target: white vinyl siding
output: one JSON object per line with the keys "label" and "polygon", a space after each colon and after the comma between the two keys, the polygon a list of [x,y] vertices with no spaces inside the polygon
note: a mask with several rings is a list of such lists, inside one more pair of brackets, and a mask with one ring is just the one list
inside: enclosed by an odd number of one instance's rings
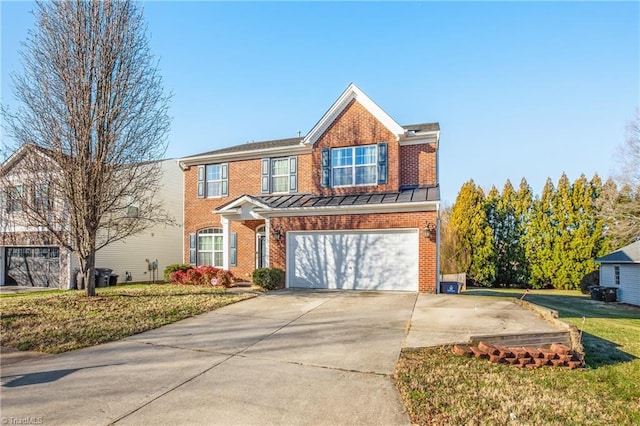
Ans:
{"label": "white vinyl siding", "polygon": [[152,279],[153,271],[149,271],[146,259],[152,262],[158,259],[158,268],[155,273],[157,279],[162,280],[164,268],[170,264],[183,263],[183,245],[185,236],[183,226],[183,172],[174,160],[166,160],[161,162],[162,178],[156,198],[163,203],[163,207],[176,221],[176,225],[157,224],[140,233],[120,241],[115,242],[99,250],[96,254],[96,267],[112,268],[114,273],[119,275],[117,283],[124,283],[127,271],[130,274],[133,282],[147,282]]}
{"label": "white vinyl siding", "polygon": [[[607,287],[618,287],[617,300],[621,302],[640,306],[640,264],[636,263],[620,264],[612,264],[602,263],[600,270],[600,285]],[[615,285],[616,276],[615,271],[615,266],[619,266],[619,285]]]}

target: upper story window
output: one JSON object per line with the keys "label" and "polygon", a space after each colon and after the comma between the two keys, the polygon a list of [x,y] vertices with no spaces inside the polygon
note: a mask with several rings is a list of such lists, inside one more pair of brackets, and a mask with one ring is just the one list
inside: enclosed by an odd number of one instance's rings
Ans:
{"label": "upper story window", "polygon": [[385,184],[387,183],[387,143],[380,143],[376,145],[355,146],[336,148],[324,148],[322,151],[322,187],[335,187],[358,186]]}
{"label": "upper story window", "polygon": [[207,198],[224,197],[228,195],[228,164],[212,164],[214,165],[198,166],[198,197],[203,198]]}
{"label": "upper story window", "polygon": [[284,157],[282,158],[263,158],[261,162],[262,166],[262,186],[262,193],[292,193],[297,192],[297,157]]}
{"label": "upper story window", "polygon": [[50,189],[47,183],[34,184],[34,190],[33,194],[34,202],[34,206],[37,211],[44,212],[48,212],[52,210],[52,201],[50,195]]}
{"label": "upper story window", "polygon": [[614,267],[614,284],[618,286],[620,285],[620,266],[616,265]]}
{"label": "upper story window", "polygon": [[377,148],[374,144],[369,146],[364,146],[341,148],[334,148],[331,152],[332,182],[334,187],[343,186],[373,185],[377,184]]}
{"label": "upper story window", "polygon": [[5,194],[6,200],[6,212],[17,212],[22,210],[22,204],[24,193],[24,186],[21,184],[9,187]]}

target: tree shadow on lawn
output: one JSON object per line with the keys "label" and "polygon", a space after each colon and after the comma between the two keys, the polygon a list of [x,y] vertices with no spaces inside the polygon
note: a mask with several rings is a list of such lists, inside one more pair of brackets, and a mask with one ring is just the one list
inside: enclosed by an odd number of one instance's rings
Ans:
{"label": "tree shadow on lawn", "polygon": [[553,290],[531,290],[528,294],[524,289],[519,292],[506,292],[498,290],[484,289],[474,289],[463,294],[475,296],[487,296],[520,299],[536,305],[558,311],[560,319],[568,317],[579,318],[584,316],[588,318],[619,319],[640,319],[640,308],[625,304],[617,303],[610,303],[592,300],[588,295],[578,295],[552,294]]}
{"label": "tree shadow on lawn", "polygon": [[582,341],[585,351],[585,361],[588,366],[595,369],[605,366],[628,362],[638,359],[638,357],[623,351],[619,349],[620,345],[588,333],[583,333],[582,337]]}

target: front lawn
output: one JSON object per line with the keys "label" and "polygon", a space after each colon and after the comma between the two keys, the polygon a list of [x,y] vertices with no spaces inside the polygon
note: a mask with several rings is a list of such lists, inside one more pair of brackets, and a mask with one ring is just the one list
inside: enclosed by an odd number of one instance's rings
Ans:
{"label": "front lawn", "polygon": [[83,291],[39,292],[16,294],[4,294],[0,296],[0,345],[21,350],[31,350],[52,353],[58,353],[116,340],[222,307],[250,297],[248,293],[236,294],[227,292],[223,289],[211,287],[185,286],[169,284],[149,284],[151,285],[117,286],[97,289],[97,297],[87,298]]}
{"label": "front lawn", "polygon": [[[625,425],[640,424],[640,308],[594,301],[576,291],[533,290],[525,296],[525,300],[558,311],[560,319],[584,330],[583,339],[587,365],[585,369],[569,370],[546,367],[534,370],[520,369],[487,361],[453,355],[450,347],[403,350],[396,371],[396,383],[413,422],[417,424],[564,424]],[[467,295],[481,295],[487,297],[521,297],[522,290],[490,290],[468,290]]]}

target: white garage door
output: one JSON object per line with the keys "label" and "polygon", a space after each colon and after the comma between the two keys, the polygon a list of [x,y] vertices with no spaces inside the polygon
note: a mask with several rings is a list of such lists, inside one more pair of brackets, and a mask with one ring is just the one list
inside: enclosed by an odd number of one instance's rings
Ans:
{"label": "white garage door", "polygon": [[399,230],[389,230],[298,232],[287,232],[287,287],[338,289],[418,291],[418,233],[417,229]]}

